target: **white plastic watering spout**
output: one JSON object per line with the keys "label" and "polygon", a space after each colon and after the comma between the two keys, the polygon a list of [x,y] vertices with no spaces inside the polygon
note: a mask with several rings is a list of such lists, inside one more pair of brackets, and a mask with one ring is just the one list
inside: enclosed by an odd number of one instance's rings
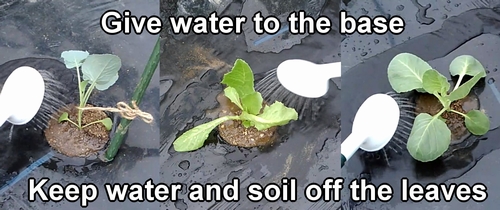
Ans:
{"label": "white plastic watering spout", "polygon": [[396,101],[391,96],[384,94],[375,94],[371,96],[361,105],[356,114],[352,126],[352,133],[341,143],[341,166],[343,167],[346,161],[348,161],[357,150],[361,148],[363,151],[374,152],[380,150],[391,140],[398,126],[400,118],[400,109]]}
{"label": "white plastic watering spout", "polygon": [[291,60],[287,60],[281,63],[277,68],[277,77],[281,84],[288,90],[303,97],[310,98],[320,98],[328,92],[329,84],[329,79],[341,77],[341,63],[339,62],[323,64],[316,64],[308,61],[297,59],[293,59]]}
{"label": "white plastic watering spout", "polygon": [[5,82],[0,93],[0,126],[4,124],[7,121],[15,125],[20,125],[25,124],[32,120],[37,113],[41,106],[44,98],[45,88],[45,84],[42,76],[36,69],[26,66],[22,66],[13,71],[9,76]]}

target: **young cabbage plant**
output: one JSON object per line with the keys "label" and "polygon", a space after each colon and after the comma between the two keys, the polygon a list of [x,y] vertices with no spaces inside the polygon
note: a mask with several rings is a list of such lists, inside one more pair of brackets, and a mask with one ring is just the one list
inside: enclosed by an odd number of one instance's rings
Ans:
{"label": "young cabbage plant", "polygon": [[[464,55],[456,57],[450,64],[449,69],[452,76],[458,76],[458,81],[452,90],[447,78],[434,69],[426,62],[415,55],[408,53],[401,53],[393,58],[388,67],[388,78],[391,85],[394,90],[399,93],[412,91],[413,90],[434,95],[439,100],[443,107],[436,115],[432,116],[427,113],[420,113],[415,119],[407,144],[407,148],[412,157],[418,161],[425,162],[436,160],[448,150],[451,139],[451,132],[441,115],[445,112],[451,112],[464,116],[466,128],[474,135],[483,135],[488,132],[490,125],[489,118],[482,112],[478,110],[472,110],[466,113],[462,113],[451,108],[450,106],[452,102],[462,99],[468,96],[471,90],[480,79],[486,76],[485,69],[479,61],[470,55]],[[462,81],[466,75],[473,77],[461,85]]]}
{"label": "young cabbage plant", "polygon": [[[77,73],[79,97],[79,108],[85,108],[94,88],[103,91],[107,89],[115,83],[119,79],[118,72],[121,67],[121,60],[118,56],[110,54],[94,54],[90,55],[87,51],[79,51],[71,50],[62,52],[61,56],[64,60],[67,69],[71,69],[75,68]],[[62,113],[58,121],[61,122],[67,121],[81,129],[96,123],[101,123],[105,126],[107,130],[111,130],[112,125],[112,121],[109,117],[104,119],[82,125],[82,115],[84,110],[79,109],[76,123],[70,120],[67,112]],[[80,67],[83,76],[83,80],[80,75]]]}
{"label": "young cabbage plant", "polygon": [[184,133],[173,142],[174,149],[179,152],[186,152],[196,150],[202,147],[210,132],[223,122],[230,120],[240,120],[247,129],[252,126],[260,131],[272,127],[286,125],[292,120],[298,120],[298,114],[293,108],[289,108],[277,101],[269,106],[266,105],[261,113],[263,101],[262,95],[254,90],[254,75],[249,65],[241,59],[237,59],[231,71],[225,74],[221,83],[227,86],[224,90],[225,96],[233,103],[241,109],[242,113],[238,116],[225,116],[197,126]]}

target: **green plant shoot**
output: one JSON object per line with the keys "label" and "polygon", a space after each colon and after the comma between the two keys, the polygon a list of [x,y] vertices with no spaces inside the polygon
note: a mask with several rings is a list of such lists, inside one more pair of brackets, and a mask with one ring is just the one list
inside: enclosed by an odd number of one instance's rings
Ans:
{"label": "green plant shoot", "polygon": [[[85,108],[94,88],[103,91],[107,89],[115,83],[119,79],[118,72],[121,67],[121,60],[118,56],[110,54],[94,54],[90,55],[87,51],[81,51],[71,50],[62,52],[61,56],[64,60],[67,69],[71,69],[75,68],[77,74],[79,97],[79,101],[78,108]],[[81,129],[96,123],[101,123],[105,126],[107,130],[111,130],[112,125],[112,121],[109,117],[104,119],[82,125],[82,115],[84,110],[78,110],[77,122],[71,121],[67,112],[62,113],[58,121],[60,122],[67,121]],[[82,75],[80,75],[80,69]]]}
{"label": "green plant shoot", "polygon": [[[471,90],[481,78],[486,76],[485,69],[479,61],[470,55],[464,55],[456,57],[451,63],[449,67],[450,74],[453,76],[458,76],[458,81],[452,90],[447,78],[434,69],[426,62],[415,55],[408,53],[401,53],[393,58],[388,67],[388,78],[391,85],[394,90],[399,93],[415,90],[421,92],[432,94],[439,100],[443,107],[436,115],[432,116],[426,113],[419,114],[415,119],[407,144],[407,148],[412,157],[418,161],[425,162],[436,160],[448,150],[451,139],[451,132],[441,116],[444,112],[451,112],[464,116],[466,128],[474,135],[483,135],[487,133],[490,127],[490,122],[488,117],[482,112],[478,110],[472,110],[466,113],[462,113],[452,109],[450,105],[455,101],[462,99],[468,96]],[[465,75],[473,77],[462,84]]]}
{"label": "green plant shoot", "polygon": [[222,123],[229,120],[240,120],[246,128],[253,126],[259,131],[272,127],[286,125],[292,120],[298,120],[298,114],[293,108],[289,108],[277,101],[269,106],[266,105],[262,110],[263,99],[260,93],[255,91],[254,86],[254,75],[249,65],[241,59],[237,59],[231,71],[225,74],[221,83],[227,86],[224,90],[224,94],[229,100],[240,108],[243,112],[238,116],[225,116],[197,126],[184,133],[173,142],[174,149],[179,152],[186,152],[195,150],[201,148],[212,130]]}

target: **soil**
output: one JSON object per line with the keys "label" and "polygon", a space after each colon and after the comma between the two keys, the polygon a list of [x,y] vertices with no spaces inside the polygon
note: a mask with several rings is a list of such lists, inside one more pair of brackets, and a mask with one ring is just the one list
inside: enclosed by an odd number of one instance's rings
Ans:
{"label": "soil", "polygon": [[[109,140],[109,133],[103,124],[98,123],[88,126],[83,129],[80,129],[71,123],[67,122],[58,123],[58,119],[62,112],[68,110],[69,117],[73,122],[77,123],[78,110],[75,105],[71,105],[61,110],[54,118],[49,121],[47,129],[45,129],[45,136],[50,146],[60,153],[70,157],[88,157],[95,154],[103,149]],[[82,124],[84,125],[108,117],[105,112],[98,110],[84,110],[82,117]],[[86,105],[86,107],[94,107],[91,105]]]}
{"label": "soil", "polygon": [[[465,118],[462,116],[456,113],[446,111],[441,115],[446,121],[446,123],[451,132],[451,144],[453,144],[461,142],[471,134],[467,129],[465,125]],[[422,94],[417,97],[416,103],[416,114],[427,113],[433,115],[437,114],[443,107],[439,101],[436,97],[430,94]],[[453,110],[463,113],[467,113],[469,111],[473,109],[478,109],[479,105],[478,100],[476,96],[472,94],[463,99],[455,101],[450,105]]]}
{"label": "soil", "polygon": [[[231,120],[223,123],[218,126],[219,134],[223,139],[223,140],[232,145],[243,147],[251,147],[266,146],[270,145],[275,142],[276,137],[275,132],[276,134],[277,127],[273,127],[263,130],[259,131],[254,127],[245,128],[242,124],[242,121],[237,121]],[[221,106],[219,115],[220,117],[230,115],[240,115],[242,111],[240,110],[238,106],[231,102],[224,94],[219,94],[217,99]],[[267,104],[264,101],[263,106]]]}

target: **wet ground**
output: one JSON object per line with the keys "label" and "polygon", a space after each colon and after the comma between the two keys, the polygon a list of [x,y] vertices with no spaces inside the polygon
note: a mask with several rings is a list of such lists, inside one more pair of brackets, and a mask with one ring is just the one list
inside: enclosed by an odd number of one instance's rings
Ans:
{"label": "wet ground", "polygon": [[[134,1],[90,1],[78,3],[64,0],[46,1],[33,1],[1,0],[0,8],[0,64],[16,59],[21,59],[14,65],[35,65],[33,60],[23,58],[38,57],[59,59],[61,52],[67,50],[86,50],[92,53],[111,53],[120,57],[122,61],[120,77],[115,85],[104,93],[97,94],[92,100],[100,105],[113,106],[118,102],[130,100],[155,43],[156,37],[148,34],[136,35],[106,35],[99,26],[99,19],[104,11],[111,9],[121,10],[128,9],[134,14],[145,15],[158,14],[158,1],[151,0],[138,2]],[[1,127],[2,161],[8,160],[12,166],[2,176],[0,193],[0,209],[40,209],[59,208],[70,209],[79,208],[79,204],[70,202],[44,203],[39,200],[35,202],[27,202],[27,177],[39,179],[43,177],[51,178],[48,184],[57,183],[64,185],[70,183],[94,183],[99,187],[100,195],[87,209],[157,209],[157,203],[108,202],[103,187],[105,183],[129,183],[146,181],[145,176],[158,180],[158,161],[159,133],[156,122],[150,125],[138,120],[131,125],[123,147],[112,163],[85,167],[68,167],[72,165],[81,166],[84,160],[73,162],[60,162],[44,141],[39,132],[29,127],[18,127],[13,131],[12,142],[8,142],[9,127]],[[140,108],[156,117],[158,113],[158,76],[155,75],[145,95]],[[52,60],[38,61],[37,66],[53,69],[55,73],[60,69],[58,77],[64,78],[64,71],[68,71]],[[13,70],[4,65],[0,65],[0,77],[5,77]]]}
{"label": "wet ground", "polygon": [[[500,194],[496,187],[500,182],[496,181],[499,174],[497,169],[500,145],[498,140],[500,121],[500,96],[497,82],[500,76],[497,70],[499,66],[498,61],[500,34],[500,1],[463,1],[459,2],[449,1],[410,1],[406,3],[391,4],[373,0],[375,1],[349,1],[345,8],[355,16],[366,15],[401,15],[406,21],[405,32],[401,35],[354,35],[342,40],[342,51],[343,81],[344,88],[342,95],[343,104],[342,111],[342,121],[345,129],[351,130],[352,122],[356,110],[370,94],[391,91],[387,78],[387,65],[394,56],[402,52],[408,52],[416,55],[429,62],[430,65],[445,75],[449,75],[448,70],[449,63],[457,56],[467,54],[476,57],[487,70],[487,77],[474,91],[478,96],[481,109],[484,109],[491,118],[490,132],[481,137],[473,137],[466,141],[474,142],[463,149],[455,151],[451,157],[424,164],[413,161],[406,151],[401,155],[389,153],[389,166],[380,153],[372,154],[357,152],[341,171],[347,182],[360,177],[366,178],[376,185],[383,183],[391,184],[396,193],[390,202],[369,202],[363,203],[343,202],[344,209],[497,209]],[[467,183],[471,185],[479,182],[488,185],[488,199],[481,203],[463,203],[457,200],[450,202],[429,203],[401,202],[400,178],[407,177],[411,183]],[[342,196],[350,195],[347,190]],[[342,138],[348,137],[347,131]]]}
{"label": "wet ground", "polygon": [[[223,89],[220,83],[223,74],[229,71],[236,58],[242,58],[251,66],[257,78],[261,78],[269,71],[275,68],[285,59],[298,58],[318,63],[336,62],[340,61],[340,36],[335,29],[328,35],[314,35],[296,36],[283,32],[275,36],[256,36],[248,24],[243,35],[174,35],[168,31],[162,35],[163,41],[163,52],[161,56],[160,90],[162,98],[160,110],[162,115],[161,128],[161,180],[166,183],[184,183],[184,188],[178,201],[162,203],[162,209],[278,209],[334,209],[339,207],[339,203],[319,201],[315,203],[307,202],[302,193],[305,186],[310,183],[322,183],[328,177],[340,177],[338,157],[340,141],[340,81],[330,81],[330,91],[325,97],[308,103],[314,108],[304,112],[307,117],[303,119],[279,128],[280,138],[273,146],[262,149],[256,148],[240,148],[217,141],[216,131],[205,146],[198,150],[188,153],[178,153],[173,150],[172,142],[178,136],[190,128],[213,119],[207,111],[217,107],[216,97]],[[297,10],[304,7],[305,1],[291,3],[285,2],[272,5],[267,1],[220,1],[220,4],[203,4],[199,1],[180,1],[177,5],[170,1],[162,1],[162,17],[165,21],[169,16],[188,15],[206,15],[215,10],[220,15],[245,15],[249,16],[258,11],[279,16],[287,11]],[[230,182],[234,178],[239,178],[242,199],[239,203],[221,202],[196,203],[187,199],[187,186],[196,183],[215,183],[224,184]],[[297,177],[298,202],[252,202],[246,199],[246,187],[251,183],[259,183],[264,186],[270,183],[279,183],[282,177]],[[334,24],[339,10],[339,1],[309,1],[311,14],[320,12],[334,19]],[[289,100],[288,106],[293,105]]]}

